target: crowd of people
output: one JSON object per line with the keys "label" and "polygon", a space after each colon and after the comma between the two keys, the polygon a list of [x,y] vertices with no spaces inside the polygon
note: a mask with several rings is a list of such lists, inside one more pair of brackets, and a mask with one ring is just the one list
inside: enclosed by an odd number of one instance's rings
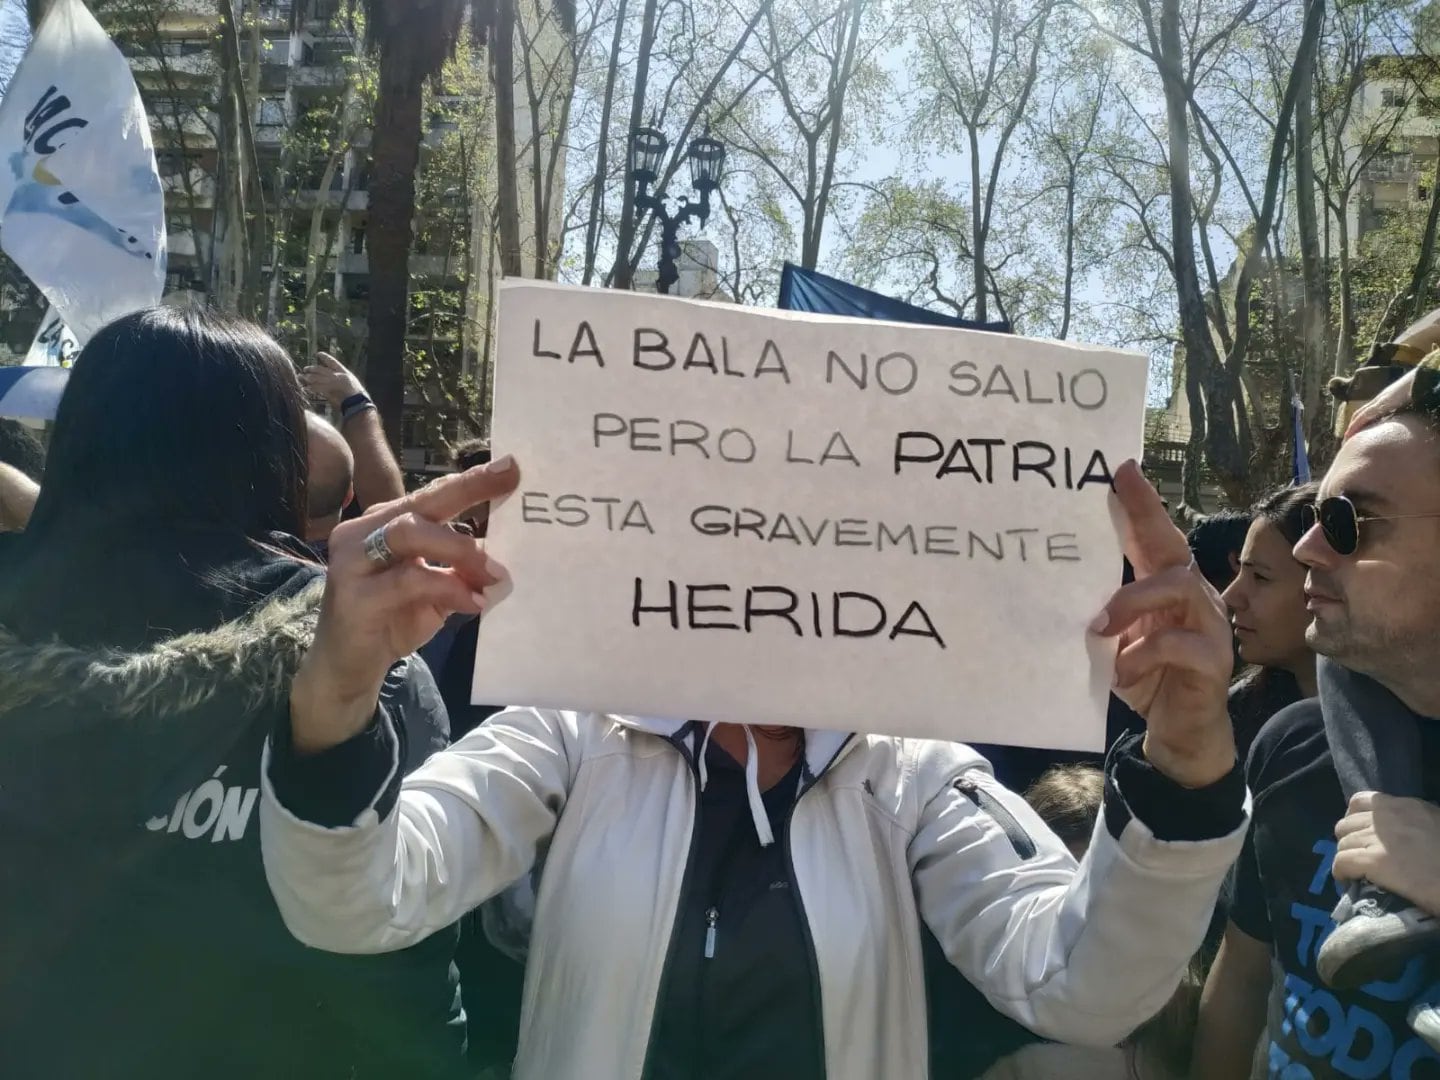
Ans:
{"label": "crowd of people", "polygon": [[44,450],[17,425],[0,423],[0,966],[0,1075],[7,1077],[396,1077],[875,1080],[1440,1076],[1440,727],[1440,362],[1433,320],[1402,336],[1326,475],[1181,532],[1134,462],[1114,477],[1126,535],[1127,575],[1089,632],[1118,640],[1110,752],[1101,759],[872,735],[862,715],[824,731],[471,704],[470,689],[486,590],[505,576],[483,548],[490,503],[514,490],[525,463],[460,446],[456,472],[409,493],[361,380],[325,353],[301,368],[259,328],[197,311],[156,308],[111,323],[82,350]]}

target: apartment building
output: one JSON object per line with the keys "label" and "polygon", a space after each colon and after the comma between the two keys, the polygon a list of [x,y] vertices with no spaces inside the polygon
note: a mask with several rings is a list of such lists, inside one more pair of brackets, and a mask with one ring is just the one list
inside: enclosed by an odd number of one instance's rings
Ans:
{"label": "apartment building", "polygon": [[[1418,56],[1379,56],[1368,59],[1342,139],[1346,164],[1359,175],[1348,209],[1347,224],[1352,244],[1383,225],[1389,215],[1426,204],[1431,197],[1440,145],[1440,73],[1433,58]],[[1331,221],[1333,251],[1336,225]]]}
{"label": "apartment building", "polygon": [[[263,318],[298,356],[314,344],[363,363],[369,282],[368,222],[370,133],[356,104],[362,49],[342,0],[283,0],[255,5],[238,2],[240,57],[270,236],[259,258]],[[170,241],[167,292],[209,298],[223,305],[241,277],[238,204],[226,185],[235,181],[235,147],[223,106],[225,80],[236,76],[224,65],[216,0],[117,0],[101,14],[132,67],[150,116],[158,167],[165,190]],[[467,377],[484,383],[498,253],[494,230],[495,178],[492,152],[476,157],[486,170],[464,190],[427,183],[426,169],[459,127],[459,117],[483,114],[492,98],[480,53],[462,90],[433,86],[421,163],[416,238],[412,259],[412,350],[448,379]],[[532,133],[540,133],[542,155],[557,155],[552,188],[564,191],[563,149],[553,141],[562,86],[540,96],[525,91],[523,57],[517,60],[516,131],[522,161],[520,182],[522,254],[527,273],[535,269],[534,198],[525,164],[532,160]],[[403,428],[402,464],[412,472],[439,471],[447,458],[446,444],[467,435],[466,425],[436,409],[423,392],[408,392]],[[541,25],[525,35],[532,51],[547,50],[549,59],[564,45],[557,28]],[[436,320],[436,296],[465,305],[464,317]],[[556,197],[550,236],[557,236],[562,199]]]}

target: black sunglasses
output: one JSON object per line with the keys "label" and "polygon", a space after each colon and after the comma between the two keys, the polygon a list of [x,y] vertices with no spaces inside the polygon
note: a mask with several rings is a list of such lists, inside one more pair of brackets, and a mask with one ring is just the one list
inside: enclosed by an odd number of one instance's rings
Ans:
{"label": "black sunglasses", "polygon": [[1360,524],[1364,522],[1440,518],[1440,513],[1374,516],[1360,515],[1351,501],[1344,496],[1333,496],[1321,500],[1314,506],[1301,506],[1301,519],[1303,531],[1307,534],[1318,522],[1328,545],[1338,554],[1346,557],[1354,555],[1358,550],[1360,543]]}

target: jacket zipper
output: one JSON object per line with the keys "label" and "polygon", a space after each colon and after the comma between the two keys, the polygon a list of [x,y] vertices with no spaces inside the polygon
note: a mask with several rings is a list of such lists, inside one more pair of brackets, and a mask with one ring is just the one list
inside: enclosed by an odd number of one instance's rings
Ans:
{"label": "jacket zipper", "polygon": [[987,790],[968,778],[963,777],[955,781],[956,788],[963,794],[983,813],[990,817],[1002,830],[1019,858],[1024,861],[1034,857],[1037,851],[1034,841],[1010,811]]}
{"label": "jacket zipper", "polygon": [[[854,737],[851,733],[817,774],[798,792],[785,821],[782,841],[788,870],[803,928],[815,1013],[820,1034],[815,1049],[820,1077],[828,1074],[824,1043],[824,1020],[818,957],[803,900],[796,877],[791,844],[791,824],[798,802],[826,773]],[[667,989],[672,968],[671,958],[678,942],[684,905],[692,885],[692,868],[700,834],[701,802],[698,789],[699,773],[697,762],[680,748],[678,738],[671,740],[688,764],[694,781],[694,810],[689,847],[670,937],[663,962],[662,973],[651,1018],[651,1025],[641,1077],[648,1077],[658,1034],[656,1016]],[[719,917],[718,908],[712,906],[707,912],[707,958],[713,958],[714,933]],[[687,733],[694,728],[688,725],[683,731]]]}
{"label": "jacket zipper", "polygon": [[791,839],[793,820],[801,799],[818,783],[854,736],[848,735],[832,757],[799,791],[785,819],[782,840],[788,872],[803,931],[812,992],[812,1005],[817,1024],[817,1037],[814,1049],[818,1068],[817,1076],[828,1077],[828,1065],[825,1049],[825,1028],[818,956],[803,896],[795,869]]}
{"label": "jacket zipper", "polygon": [[704,950],[704,959],[713,959],[715,955],[719,911],[717,907],[711,906],[706,913],[706,932]]}
{"label": "jacket zipper", "polygon": [[[686,862],[668,944],[662,963],[662,971],[652,1012],[650,1031],[641,1074],[642,1080],[650,1075],[650,1066],[659,1032],[657,1021],[658,1013],[669,983],[672,966],[671,959],[678,942],[685,903],[692,885],[692,868],[700,834],[701,801],[699,797],[699,769],[692,756],[680,749],[677,739],[671,741],[677,743],[677,749],[689,766],[694,785],[693,789],[694,811]],[[692,728],[688,726],[683,731],[688,732]]]}

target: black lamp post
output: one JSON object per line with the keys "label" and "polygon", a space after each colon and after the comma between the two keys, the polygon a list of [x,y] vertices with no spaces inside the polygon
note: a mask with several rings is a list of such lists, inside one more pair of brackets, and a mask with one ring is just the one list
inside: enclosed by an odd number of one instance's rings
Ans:
{"label": "black lamp post", "polygon": [[666,193],[662,191],[651,192],[650,187],[657,182],[669,144],[665,135],[654,126],[636,129],[631,138],[630,169],[636,183],[635,205],[640,209],[652,211],[661,224],[661,251],[657,289],[660,294],[668,294],[679,276],[676,260],[680,254],[678,232],[681,225],[696,218],[703,228],[710,214],[710,196],[719,186],[727,153],[723,144],[706,134],[692,140],[686,153],[691,175],[691,186],[700,194],[699,202],[693,202],[686,195],[679,198],[679,209],[673,214],[668,210]]}

